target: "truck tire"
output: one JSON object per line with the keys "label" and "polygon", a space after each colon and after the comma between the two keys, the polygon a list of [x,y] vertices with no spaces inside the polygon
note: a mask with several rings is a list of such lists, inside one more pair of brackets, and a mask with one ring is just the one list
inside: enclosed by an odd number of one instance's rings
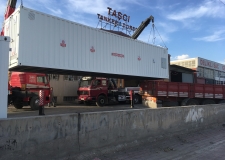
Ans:
{"label": "truck tire", "polygon": [[100,107],[103,107],[106,103],[106,97],[102,95],[100,95],[97,99],[96,105]]}
{"label": "truck tire", "polygon": [[199,102],[197,100],[188,98],[186,98],[181,102],[181,106],[185,106],[194,105],[199,105]]}
{"label": "truck tire", "polygon": [[187,106],[187,102],[189,99],[190,98],[186,98],[182,100],[181,105],[182,106]]}
{"label": "truck tire", "polygon": [[13,103],[14,107],[17,109],[22,109],[23,107],[23,99],[19,98],[16,98],[14,102]]}
{"label": "truck tire", "polygon": [[199,105],[199,102],[197,100],[193,99],[189,99],[187,102],[187,104],[188,106],[193,105]]}
{"label": "truck tire", "polygon": [[32,97],[30,102],[30,106],[32,110],[38,110],[39,108],[39,97],[37,96],[33,96],[35,97]]}
{"label": "truck tire", "polygon": [[225,104],[225,100],[221,100],[221,102],[220,100],[218,104]]}
{"label": "truck tire", "polygon": [[215,101],[211,99],[207,99],[203,100],[201,104],[204,105],[211,104],[215,104]]}

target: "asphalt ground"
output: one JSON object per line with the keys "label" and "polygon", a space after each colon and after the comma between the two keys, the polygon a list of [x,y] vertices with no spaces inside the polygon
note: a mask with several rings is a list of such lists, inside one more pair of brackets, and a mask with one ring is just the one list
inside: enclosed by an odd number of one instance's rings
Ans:
{"label": "asphalt ground", "polygon": [[[63,114],[74,113],[93,112],[105,111],[120,110],[125,110],[132,109],[130,104],[114,105],[108,105],[103,107],[99,107],[95,105],[93,105],[87,106],[83,104],[79,104],[73,103],[74,104],[60,105],[59,105],[55,107],[51,106],[51,107],[46,106],[44,107],[44,111],[45,115],[52,115]],[[31,110],[30,106],[25,106],[21,109],[17,109],[13,107],[15,106],[10,105],[8,108],[7,113],[7,118],[26,117],[35,116],[39,116],[39,111],[37,110]],[[137,104],[133,106],[136,108],[146,108],[141,104]]]}

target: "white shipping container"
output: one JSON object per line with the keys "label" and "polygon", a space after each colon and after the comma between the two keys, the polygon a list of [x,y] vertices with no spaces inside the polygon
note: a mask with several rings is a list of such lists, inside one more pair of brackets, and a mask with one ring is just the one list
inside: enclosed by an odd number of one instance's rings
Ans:
{"label": "white shipping container", "polygon": [[149,44],[128,38],[73,22],[23,7],[24,8],[19,7],[5,22],[5,35],[10,36],[12,40],[10,44],[12,51],[10,58],[9,70],[26,71],[32,71],[63,74],[73,74],[86,72],[89,73],[99,73],[117,75],[122,75],[142,77],[167,78],[169,77],[168,66],[168,50],[165,48]]}

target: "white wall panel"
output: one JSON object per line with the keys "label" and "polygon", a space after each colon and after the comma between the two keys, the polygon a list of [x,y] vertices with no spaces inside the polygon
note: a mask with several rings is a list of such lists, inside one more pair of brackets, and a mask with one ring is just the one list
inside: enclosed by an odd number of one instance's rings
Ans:
{"label": "white wall panel", "polygon": [[1,59],[0,68],[0,88],[1,86],[0,95],[0,118],[7,118],[7,109],[8,101],[7,103],[8,95],[8,67],[9,57],[8,57],[10,37],[0,36],[0,61]]}
{"label": "white wall panel", "polygon": [[[46,68],[52,68],[64,70],[91,72],[105,73],[134,76],[147,77],[168,78],[168,67],[165,69],[161,67],[161,58],[168,60],[168,53],[167,49],[135,40],[97,29],[93,28],[73,22],[25,8],[19,8],[14,13],[6,22],[10,24],[8,31],[5,31],[6,35],[10,36],[15,42],[11,43],[11,47],[15,48],[16,52],[16,57],[10,59],[11,63],[9,67],[12,70],[22,66],[30,66]],[[66,45],[65,47],[59,46],[64,41]],[[115,53],[118,56],[113,56],[112,53]],[[122,54],[125,57],[117,57]],[[91,52],[92,46],[95,51]],[[17,21],[12,21],[17,17]],[[140,55],[141,60],[137,60]],[[12,25],[13,22],[16,25]]]}

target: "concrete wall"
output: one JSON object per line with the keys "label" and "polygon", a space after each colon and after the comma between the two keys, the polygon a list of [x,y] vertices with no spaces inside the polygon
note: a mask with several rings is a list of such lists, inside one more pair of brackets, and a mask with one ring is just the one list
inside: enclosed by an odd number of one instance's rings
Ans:
{"label": "concrete wall", "polygon": [[193,130],[197,130],[213,124],[221,124],[225,122],[225,105],[210,105],[206,106],[178,107],[150,109],[137,109],[116,111],[98,112],[75,114],[70,114],[28,118],[24,118],[0,120],[0,159],[30,159],[35,156],[39,158],[57,159],[73,157],[85,158],[77,156],[78,153],[92,153],[89,151],[95,151],[91,154],[111,151],[123,147],[136,144],[143,141],[149,141],[155,138],[182,132],[187,132]]}
{"label": "concrete wall", "polygon": [[78,129],[77,131],[78,118],[77,114],[71,114],[69,115],[60,115],[39,117],[23,118],[16,118],[10,119],[0,120],[0,159],[20,160],[43,159],[60,159],[64,157],[69,157],[69,155],[75,154],[79,152],[78,143]]}

